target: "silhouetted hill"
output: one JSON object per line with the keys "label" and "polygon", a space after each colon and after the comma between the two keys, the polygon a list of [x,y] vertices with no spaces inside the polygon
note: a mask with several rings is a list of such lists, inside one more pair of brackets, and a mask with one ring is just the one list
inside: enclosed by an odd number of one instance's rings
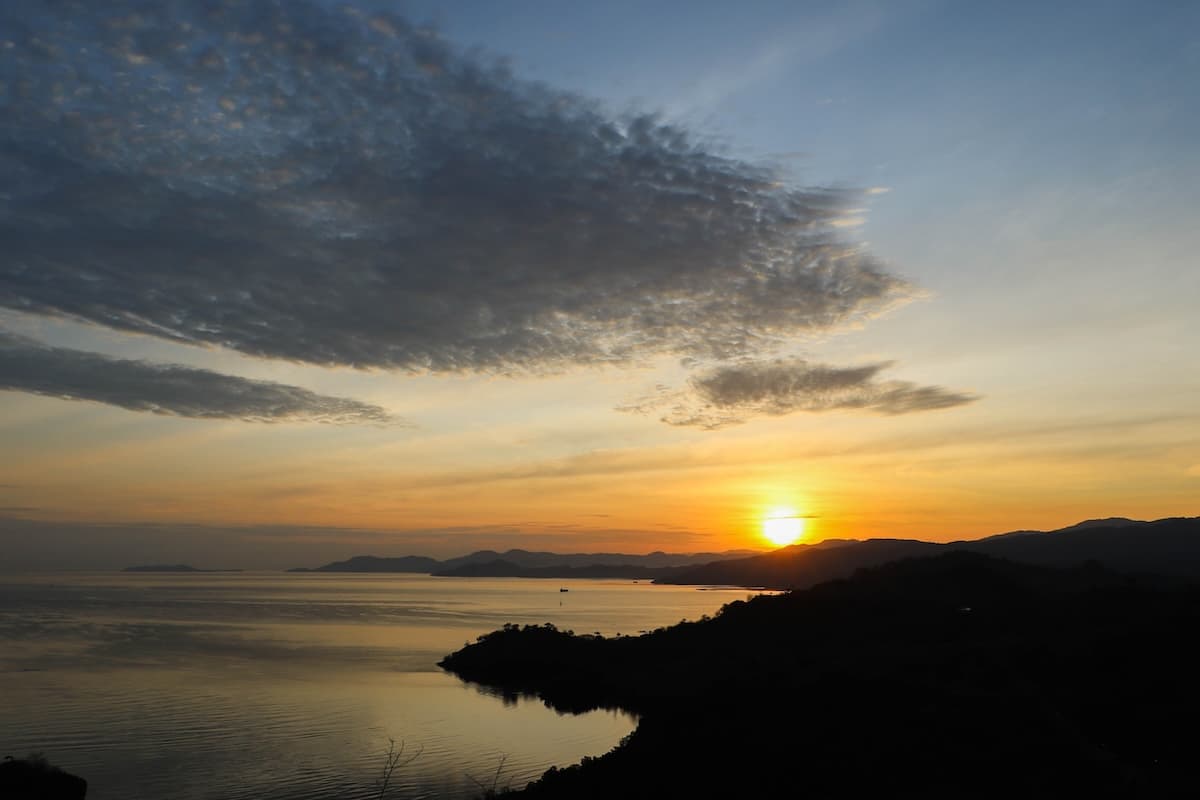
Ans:
{"label": "silhouetted hill", "polygon": [[403,573],[428,573],[438,568],[442,563],[434,559],[418,556],[409,556],[390,558],[365,556],[355,556],[345,561],[335,562],[311,569],[305,568],[294,568],[288,572],[380,572]]}
{"label": "silhouetted hill", "polygon": [[1067,565],[1095,561],[1116,569],[1193,577],[1200,577],[1200,518],[1177,518],[1125,525],[1080,525],[1037,536],[954,543],[950,546],[1033,564],[1052,565]]}
{"label": "silhouetted hill", "polygon": [[638,728],[611,753],[566,769],[552,769],[518,796],[532,798],[697,797],[934,797],[938,798],[1189,797],[1200,780],[1196,716],[1200,711],[1200,660],[1195,632],[1200,626],[1200,589],[1121,575],[1094,564],[1067,570],[1017,564],[970,552],[948,552],[935,557],[898,561],[802,591],[730,603],[713,619],[673,626],[638,637],[577,636],[548,626],[506,627],[443,659],[443,668],[497,692],[535,694],[559,710],[622,708],[639,715]]}
{"label": "silhouetted hill", "polygon": [[876,565],[901,558],[932,554],[938,551],[940,545],[912,540],[896,539],[874,539],[865,541],[848,542],[839,546],[795,545],[754,557],[709,564],[681,571],[672,576],[656,579],[659,583],[682,584],[758,586],[773,588],[807,587],[827,580],[848,576],[861,567]]}
{"label": "silhouetted hill", "polygon": [[639,579],[666,577],[679,571],[682,567],[652,567],[633,564],[593,564],[585,566],[554,565],[533,567],[523,566],[501,559],[488,562],[463,564],[454,568],[439,571],[432,574],[441,577],[507,577],[540,578]]}
{"label": "silhouetted hill", "polygon": [[855,570],[902,558],[954,551],[977,552],[1032,564],[1066,566],[1094,561],[1115,569],[1200,578],[1200,518],[1182,518],[1143,522],[1114,518],[1102,520],[1092,520],[1051,532],[1018,531],[985,538],[941,544],[911,540],[879,539],[846,542],[836,546],[797,545],[754,557],[701,566],[658,579],[658,583],[760,586],[781,589],[806,587],[852,574]]}
{"label": "silhouetted hill", "polygon": [[[372,556],[356,556],[346,561],[336,562],[312,569],[300,568],[288,570],[294,572],[391,572],[434,573],[449,576],[496,577],[516,576],[511,567],[526,569],[564,568],[587,569],[600,566],[634,566],[651,570],[672,567],[705,564],[725,559],[742,557],[754,551],[739,550],[717,553],[675,554],[658,551],[643,555],[612,553],[587,553],[564,554],[513,549],[502,553],[490,550],[477,551],[468,555],[440,561],[420,556],[407,556],[399,558],[383,558]],[[613,577],[652,577],[654,572],[620,573]],[[496,571],[489,572],[480,565],[497,564]]]}
{"label": "silhouetted hill", "polygon": [[561,567],[590,567],[604,565],[625,565],[655,568],[705,564],[726,559],[743,557],[753,552],[744,550],[713,553],[682,554],[657,551],[644,555],[613,553],[579,553],[565,554],[512,549],[502,553],[491,551],[480,551],[461,557],[444,560],[441,570],[450,571],[468,564],[480,564],[500,561],[526,568]]}
{"label": "silhouetted hill", "polygon": [[1147,522],[1121,517],[1113,517],[1109,518],[1104,518],[1087,520],[1052,532],[1060,532],[1099,527],[1127,527],[1151,524]]}
{"label": "silhouetted hill", "polygon": [[7,800],[84,800],[87,792],[87,781],[50,764],[37,753],[23,759],[6,758],[0,765],[0,798]]}

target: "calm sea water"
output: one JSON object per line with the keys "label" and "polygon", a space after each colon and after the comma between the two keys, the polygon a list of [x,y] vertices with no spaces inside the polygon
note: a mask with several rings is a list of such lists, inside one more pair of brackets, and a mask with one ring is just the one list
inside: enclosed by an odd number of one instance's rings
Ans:
{"label": "calm sea water", "polygon": [[707,614],[747,593],[627,582],[436,578],[422,575],[57,573],[0,577],[0,756],[43,752],[50,761],[89,780],[89,800],[277,799],[373,798],[390,737],[416,758],[394,774],[388,798],[475,797],[482,786],[522,786],[549,768],[606,752],[635,727],[636,720],[618,711],[561,716],[535,700],[498,698],[458,681],[435,666],[440,657],[507,622],[553,624],[580,632],[632,634]]}

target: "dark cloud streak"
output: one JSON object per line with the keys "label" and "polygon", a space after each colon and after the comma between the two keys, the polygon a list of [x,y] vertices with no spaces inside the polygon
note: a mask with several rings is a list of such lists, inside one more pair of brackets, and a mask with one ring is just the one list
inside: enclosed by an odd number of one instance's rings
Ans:
{"label": "dark cloud streak", "polygon": [[878,373],[892,365],[883,363],[852,367],[835,367],[793,358],[722,365],[700,372],[689,379],[687,389],[678,391],[663,387],[654,395],[634,402],[619,409],[639,413],[660,413],[662,421],[672,425],[714,430],[742,423],[756,416],[780,416],[802,411],[816,412],[855,409],[890,415],[948,408],[974,402],[976,396],[935,386],[922,386],[900,380],[877,380]]}
{"label": "dark cloud streak", "polygon": [[89,400],[136,411],[195,418],[233,419],[258,422],[307,421],[340,424],[397,424],[401,422],[380,407],[345,398],[324,396],[296,386],[243,378],[185,366],[113,358],[94,353],[50,346],[0,330],[0,390],[21,391],[69,400]]}
{"label": "dark cloud streak", "polygon": [[616,120],[585,100],[514,78],[501,66],[464,53],[395,17],[289,3],[22,2],[0,9],[0,261],[0,306],[305,363],[434,371],[540,372],[582,364],[634,361],[664,354],[723,360],[758,354],[783,340],[877,312],[909,295],[909,287],[865,252],[839,239],[835,223],[856,196],[838,190],[789,188],[766,169],[714,154],[679,129],[647,116]]}

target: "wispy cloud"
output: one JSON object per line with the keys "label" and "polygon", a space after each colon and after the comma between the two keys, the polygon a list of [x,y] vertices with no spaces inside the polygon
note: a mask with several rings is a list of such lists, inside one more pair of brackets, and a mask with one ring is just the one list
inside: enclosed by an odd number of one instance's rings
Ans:
{"label": "wispy cloud", "polygon": [[50,346],[0,330],[0,390],[13,390],[72,400],[89,400],[136,411],[197,418],[235,419],[256,422],[307,421],[341,424],[398,424],[402,422],[380,407],[350,399],[321,395],[296,386],[243,378],[185,366],[156,364],[138,360],[118,359],[94,353]]}
{"label": "wispy cloud", "polygon": [[769,39],[749,46],[739,52],[737,59],[726,59],[698,77],[691,89],[680,94],[667,109],[671,114],[681,116],[711,111],[737,95],[760,84],[777,78],[788,69],[800,64],[818,61],[871,34],[886,22],[886,8],[875,4],[861,5],[849,3],[837,5],[835,13],[815,19],[810,12],[804,19],[783,24],[781,30]]}
{"label": "wispy cloud", "polygon": [[[615,119],[583,99],[515,79],[501,65],[460,51],[397,17],[303,3],[55,3],[30,0],[0,9],[5,70],[0,109],[0,306],[298,362],[427,371],[539,372],[583,364],[637,361],[665,353],[721,360],[759,354],[785,339],[877,312],[908,296],[911,288],[860,248],[843,242],[836,226],[856,197],[840,190],[790,188],[765,168],[710,153],[684,131],[649,116]],[[310,408],[319,401],[278,390],[282,408]],[[143,366],[125,370],[178,378],[180,369]],[[233,412],[257,416],[260,405]]]}
{"label": "wispy cloud", "polygon": [[662,421],[672,425],[697,427],[712,430],[743,423],[756,416],[781,416],[800,411],[818,412],[846,409],[858,409],[890,415],[947,408],[974,402],[976,396],[935,386],[923,386],[900,380],[879,380],[877,375],[892,364],[880,363],[848,368],[811,363],[800,358],[720,365],[700,372],[689,379],[687,388],[681,391],[660,386],[656,393],[623,406],[619,410],[641,413],[658,413]]}

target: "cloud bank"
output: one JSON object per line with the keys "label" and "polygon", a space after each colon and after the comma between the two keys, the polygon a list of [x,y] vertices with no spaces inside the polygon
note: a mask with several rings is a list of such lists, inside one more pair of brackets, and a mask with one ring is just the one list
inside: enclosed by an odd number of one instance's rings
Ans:
{"label": "cloud bank", "polygon": [[689,426],[712,430],[743,423],[756,416],[780,416],[799,411],[812,412],[855,409],[890,415],[948,408],[973,402],[978,397],[937,386],[922,386],[900,380],[877,380],[878,374],[892,364],[880,363],[848,368],[811,363],[800,358],[722,365],[700,372],[689,379],[687,390],[675,390],[661,386],[656,394],[636,401],[618,409],[638,413],[659,413],[662,421],[674,426]]}
{"label": "cloud bank", "polygon": [[[861,249],[840,239],[836,225],[858,198],[849,192],[783,186],[769,170],[713,153],[685,132],[646,115],[617,119],[583,99],[515,78],[500,64],[457,50],[397,17],[300,2],[30,2],[0,8],[0,306],[261,356],[317,364],[443,372],[545,372],[583,364],[635,362],[664,354],[722,360],[758,355],[791,338],[878,312],[908,296],[911,288]],[[329,409],[329,401],[279,388],[267,407]],[[237,378],[223,390],[234,415],[273,416],[255,403],[241,408]],[[178,368],[125,365],[131,379],[151,373],[187,382]],[[146,401],[163,408],[188,409],[182,396]],[[869,405],[900,409],[907,395]],[[341,405],[331,414],[373,414]]]}
{"label": "cloud bank", "polygon": [[197,418],[232,419],[257,422],[306,421],[339,424],[397,424],[401,422],[378,406],[343,398],[320,395],[299,387],[243,378],[190,367],[113,358],[89,352],[53,347],[0,330],[0,390],[15,390],[63,399],[95,401],[136,411]]}

